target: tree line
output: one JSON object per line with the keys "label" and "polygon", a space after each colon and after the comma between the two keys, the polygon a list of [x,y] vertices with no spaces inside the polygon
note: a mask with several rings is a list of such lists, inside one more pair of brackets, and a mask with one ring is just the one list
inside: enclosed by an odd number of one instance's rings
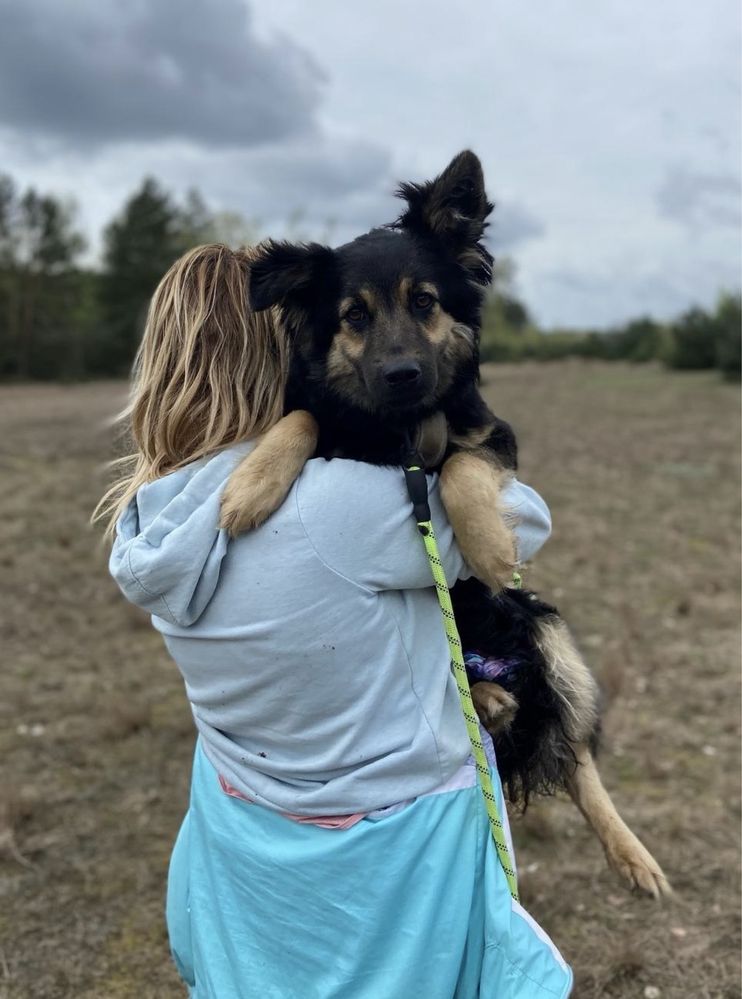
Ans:
{"label": "tree line", "polygon": [[[0,380],[78,380],[86,378],[127,376],[140,337],[148,302],[161,276],[175,259],[192,246],[215,240],[235,246],[256,240],[257,226],[236,213],[212,213],[195,190],[179,202],[151,178],[145,179],[103,231],[101,265],[94,267],[83,262],[87,244],[80,227],[74,203],[30,188],[21,192],[10,177],[0,174]],[[694,307],[672,323],[661,324],[646,316],[609,332],[542,331],[533,322],[526,307],[513,292],[512,266],[505,260],[496,269],[494,290],[486,307],[482,335],[483,360],[553,359],[567,356],[636,361],[659,360],[675,368],[717,368],[728,377],[740,377],[740,294],[722,294],[714,312]]]}
{"label": "tree line", "polygon": [[140,338],[149,299],[164,272],[188,248],[214,239],[235,244],[255,238],[250,224],[237,214],[210,212],[197,191],[190,192],[180,204],[152,178],[147,178],[104,229],[101,265],[95,268],[82,262],[88,244],[79,227],[75,204],[30,188],[19,192],[11,178],[0,174],[0,380],[76,380],[95,377],[118,377],[127,375]]}
{"label": "tree line", "polygon": [[539,329],[531,320],[526,308],[514,297],[495,291],[486,308],[482,331],[482,360],[494,361],[556,360],[567,357],[639,363],[657,361],[672,369],[687,370],[716,369],[727,379],[739,381],[742,364],[742,296],[738,293],[721,292],[714,310],[692,307],[670,322],[661,323],[648,316],[638,318],[609,330],[593,331],[556,330],[547,332]]}

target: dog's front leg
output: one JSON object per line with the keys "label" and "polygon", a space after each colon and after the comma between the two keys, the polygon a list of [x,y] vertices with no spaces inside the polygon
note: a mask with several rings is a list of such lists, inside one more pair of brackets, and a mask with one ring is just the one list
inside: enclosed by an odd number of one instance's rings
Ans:
{"label": "dog's front leg", "polygon": [[573,775],[567,782],[567,788],[573,800],[597,835],[603,847],[609,864],[630,886],[638,888],[656,898],[671,893],[671,888],[660,867],[649,852],[624,822],[603,785],[594,760],[588,746],[583,743],[574,746],[577,765]]}
{"label": "dog's front leg", "polygon": [[255,447],[237,467],[228,480],[222,500],[220,524],[232,537],[259,526],[281,505],[305,464],[315,454],[318,438],[318,426],[313,416],[305,410],[295,410],[280,420],[259,439]]}
{"label": "dog's front leg", "polygon": [[511,582],[516,560],[515,538],[505,519],[501,507],[501,492],[513,473],[473,451],[456,451],[446,460],[441,471],[440,482],[441,498],[461,552],[473,575],[496,592]]}

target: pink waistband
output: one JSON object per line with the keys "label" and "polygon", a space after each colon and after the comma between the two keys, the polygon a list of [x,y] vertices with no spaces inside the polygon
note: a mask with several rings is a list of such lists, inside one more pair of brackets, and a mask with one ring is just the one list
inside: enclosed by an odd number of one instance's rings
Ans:
{"label": "pink waistband", "polygon": [[[310,824],[329,829],[348,829],[363,819],[367,813],[357,813],[349,815],[344,815],[312,817],[298,815],[290,813],[281,813],[287,818],[302,824]],[[255,802],[228,783],[220,773],[219,780],[222,790],[229,795],[249,803]]]}
{"label": "pink waistband", "polygon": [[[285,817],[302,824],[310,824],[329,829],[349,829],[368,816],[372,819],[387,816],[408,806],[415,798],[368,812],[340,815],[316,816],[307,816],[282,812]],[[424,793],[421,797],[453,791],[474,786],[477,782],[476,769],[472,756],[450,777],[432,790]],[[248,803],[256,802],[228,783],[223,776],[219,774],[220,786],[226,794]],[[496,765],[490,736],[480,727],[483,741],[490,765],[494,769]]]}

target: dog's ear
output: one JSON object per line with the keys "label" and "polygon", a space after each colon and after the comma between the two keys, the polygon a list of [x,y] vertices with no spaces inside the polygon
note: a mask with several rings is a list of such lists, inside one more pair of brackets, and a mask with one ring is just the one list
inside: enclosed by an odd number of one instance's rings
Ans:
{"label": "dog's ear", "polygon": [[307,244],[292,244],[288,242],[269,240],[260,247],[259,255],[250,267],[249,296],[251,307],[256,311],[261,311],[274,305],[285,306],[308,301],[314,289],[325,282],[334,261],[334,252],[329,248],[315,243]]}
{"label": "dog's ear", "polygon": [[436,238],[447,245],[453,252],[460,264],[478,284],[488,284],[491,279],[492,257],[481,243],[493,205],[487,198],[481,164],[477,156],[467,149],[457,155],[443,172],[434,180],[419,184],[403,183],[396,194],[407,202],[407,209],[395,223],[395,227],[420,235]]}

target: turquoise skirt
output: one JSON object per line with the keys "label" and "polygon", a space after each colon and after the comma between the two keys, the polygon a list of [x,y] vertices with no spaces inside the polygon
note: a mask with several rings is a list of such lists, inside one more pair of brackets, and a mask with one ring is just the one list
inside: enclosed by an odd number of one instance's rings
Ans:
{"label": "turquoise skirt", "polygon": [[223,791],[212,765],[197,745],[194,764],[190,805],[173,850],[168,881],[167,920],[173,957],[193,999],[545,999],[570,995],[572,973],[546,934],[511,896],[495,851],[473,765],[449,788],[419,798],[403,807],[377,812],[348,829],[328,829],[297,823],[263,807],[233,798]]}

